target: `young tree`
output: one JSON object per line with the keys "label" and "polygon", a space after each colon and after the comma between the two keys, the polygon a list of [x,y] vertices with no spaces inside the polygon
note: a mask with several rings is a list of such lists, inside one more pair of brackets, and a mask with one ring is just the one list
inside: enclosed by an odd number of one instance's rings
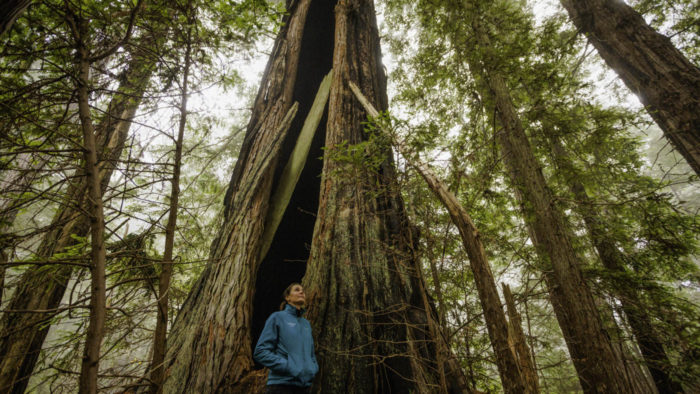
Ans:
{"label": "young tree", "polygon": [[[62,209],[55,216],[50,226],[50,231],[45,234],[35,254],[37,262],[22,274],[0,322],[1,334],[0,341],[0,387],[12,388],[13,392],[23,392],[32,372],[48,330],[51,319],[63,310],[58,308],[75,266],[83,266],[71,261],[63,262],[53,257],[75,244],[90,231],[89,217],[81,213],[89,208],[87,177],[81,172],[68,187]],[[99,152],[100,161],[96,170],[100,181],[99,190],[101,195],[105,190],[124,146],[132,120],[140,103],[154,69],[155,59],[142,49],[155,42],[155,32],[144,32],[139,45],[130,46],[130,63],[124,72],[122,82],[103,117],[95,127],[95,153]],[[93,204],[97,197],[92,195]]]}
{"label": "young tree", "polygon": [[180,192],[180,175],[182,163],[183,142],[185,130],[187,123],[187,104],[189,89],[193,47],[193,36],[195,32],[195,11],[193,1],[188,1],[184,6],[184,14],[186,18],[186,24],[178,39],[184,40],[185,50],[182,77],[180,105],[179,109],[180,115],[177,134],[174,138],[175,150],[171,183],[170,202],[167,223],[165,231],[165,244],[158,289],[158,302],[156,326],[154,336],[153,355],[151,363],[151,392],[157,393],[163,381],[163,367],[166,349],[166,336],[167,332],[170,282],[173,271],[173,252],[178,213]]}
{"label": "young tree", "polygon": [[624,2],[612,0],[561,0],[577,28],[586,34],[588,39],[608,65],[617,73],[631,91],[637,94],[651,116],[664,131],[665,136],[684,157],[696,173],[700,175],[700,68],[693,64],[674,47],[669,38],[657,32],[647,24],[641,15]]}
{"label": "young tree", "polygon": [[[392,186],[394,174],[391,162],[383,158],[372,172],[355,171],[335,154],[347,146],[365,141],[363,122],[367,115],[348,88],[348,81],[354,81],[379,108],[386,108],[385,81],[381,65],[373,3],[366,0],[317,1],[303,0],[289,3],[289,14],[272,51],[255,104],[244,144],[225,199],[224,224],[212,246],[211,261],[180,312],[173,327],[166,359],[167,376],[162,389],[166,392],[250,391],[264,383],[261,375],[253,372],[252,347],[265,319],[273,311],[286,284],[303,278],[311,308],[308,315],[315,329],[318,356],[321,368],[313,390],[328,392],[342,392],[463,390],[457,369],[444,363],[446,387],[440,387],[439,367],[435,363],[435,342],[442,339],[429,336],[427,326],[434,313],[426,307],[427,293],[412,250],[413,238],[406,223],[401,201]],[[276,190],[305,119],[312,123],[320,120],[296,188],[277,228],[270,228],[270,201],[275,199]],[[312,103],[323,75],[333,69],[326,109],[319,117],[312,114]],[[322,166],[318,160],[323,146],[328,149]],[[265,254],[263,240],[270,236],[274,237]]]}

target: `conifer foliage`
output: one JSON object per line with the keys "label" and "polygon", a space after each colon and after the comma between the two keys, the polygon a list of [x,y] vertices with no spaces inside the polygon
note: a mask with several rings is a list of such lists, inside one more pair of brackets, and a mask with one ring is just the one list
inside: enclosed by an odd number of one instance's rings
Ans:
{"label": "conifer foliage", "polygon": [[698,8],[692,1],[536,0],[174,0],[7,0],[0,11],[0,393],[49,392],[255,393],[265,391],[267,370],[254,363],[251,353],[267,317],[278,308],[282,290],[292,281],[304,284],[319,368],[311,393],[571,393],[694,393],[700,386],[700,284],[698,237],[700,233]]}

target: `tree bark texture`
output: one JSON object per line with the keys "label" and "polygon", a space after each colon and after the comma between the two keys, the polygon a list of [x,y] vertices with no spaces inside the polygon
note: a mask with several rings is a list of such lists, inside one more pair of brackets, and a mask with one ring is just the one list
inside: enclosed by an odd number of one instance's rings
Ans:
{"label": "tree bark texture", "polygon": [[[470,261],[470,266],[474,276],[488,331],[502,383],[505,392],[513,393],[538,392],[529,390],[530,386],[526,385],[515,353],[511,347],[508,324],[492,273],[478,232],[469,215],[459,202],[454,194],[434,174],[432,170],[418,159],[414,159],[408,150],[402,142],[393,137],[391,130],[384,130],[392,139],[394,144],[407,161],[423,178],[431,190],[447,209],[453,222],[458,229],[462,238],[463,245],[468,254]],[[379,117],[378,113],[354,84],[350,84],[351,88],[372,117]]]}
{"label": "tree bark texture", "polygon": [[534,355],[527,344],[526,337],[522,328],[522,321],[516,307],[513,295],[508,285],[504,283],[502,285],[504,298],[506,302],[506,307],[508,315],[510,332],[510,336],[514,350],[517,355],[520,367],[526,386],[530,392],[539,392],[539,383],[534,361]]}
{"label": "tree bark texture", "polygon": [[[640,291],[621,280],[614,287],[616,296],[620,302],[643,357],[659,393],[665,394],[684,392],[682,386],[671,378],[669,371],[672,365],[664,348],[663,343],[653,326],[651,318],[641,303],[642,297]],[[624,275],[627,271],[624,256],[612,238],[608,236],[603,220],[597,212],[583,185],[576,177],[576,171],[560,141],[550,133],[549,138],[552,145],[552,152],[558,167],[566,173],[568,186],[577,203],[577,207],[584,221],[587,231],[604,267],[611,272]]]}
{"label": "tree bark texture", "polygon": [[[315,334],[320,367],[313,392],[439,392],[446,389],[440,385],[439,367],[436,363],[435,339],[429,336],[430,319],[435,319],[434,311],[425,309],[423,278],[412,249],[413,240],[395,184],[395,175],[391,161],[387,160],[373,171],[325,155],[320,198],[307,272],[304,281],[310,305],[309,318],[314,327],[321,328]],[[340,0],[335,9],[335,44],[333,56],[333,72],[326,130],[326,148],[332,150],[363,142],[366,138],[362,122],[366,120],[366,113],[348,88],[348,82],[355,82],[377,107],[385,109],[387,105],[385,79],[380,61],[380,49],[372,1]]]}
{"label": "tree bark texture", "polygon": [[1,36],[8,32],[16,20],[27,7],[31,4],[32,0],[7,0],[4,5],[0,9],[0,36]]}
{"label": "tree bark texture", "polygon": [[[251,349],[264,321],[273,310],[284,287],[306,272],[305,286],[321,369],[313,391],[334,392],[416,391],[429,393],[441,388],[433,341],[428,333],[433,311],[426,312],[422,278],[411,250],[412,241],[398,196],[384,191],[395,176],[390,161],[383,164],[379,173],[339,177],[334,175],[340,165],[326,159],[313,169],[321,150],[311,152],[294,194],[311,178],[317,181],[310,193],[320,195],[321,202],[314,205],[309,228],[286,227],[284,218],[267,255],[260,259],[261,240],[271,197],[324,75],[333,68],[328,108],[317,132],[329,150],[342,142],[352,144],[365,140],[362,123],[367,117],[346,86],[349,79],[358,83],[385,109],[385,82],[381,65],[374,9],[371,1],[341,1],[301,0],[287,2],[289,13],[275,43],[256,101],[242,148],[224,202],[224,224],[212,245],[209,263],[179,313],[169,337],[164,392],[254,392],[263,389],[264,379],[254,369]],[[283,261],[278,246],[299,233],[306,235],[300,242],[311,244],[301,271],[291,275],[288,267],[297,263]],[[445,368],[448,382],[455,381],[455,365]],[[298,198],[293,196],[284,216],[291,215]],[[290,121],[294,113],[293,101],[299,102],[297,117]],[[377,181],[382,188],[367,186]],[[455,383],[454,390],[463,390]]]}
{"label": "tree bark texture", "polygon": [[[7,390],[13,393],[23,393],[34,368],[49,328],[48,321],[62,311],[59,306],[75,266],[59,261],[53,262],[53,256],[76,244],[76,240],[71,235],[86,237],[90,229],[89,218],[82,213],[88,209],[87,193],[88,187],[86,175],[81,172],[69,186],[62,207],[52,221],[35,254],[37,263],[20,276],[13,295],[0,321],[0,390]],[[124,78],[104,117],[96,127],[96,145],[100,160],[100,190],[106,190],[113,171],[125,144],[130,126],[155,66],[155,61],[151,56],[139,49],[141,45],[131,46],[132,59]],[[149,42],[151,38],[144,38],[144,45]],[[30,313],[35,310],[42,312]]]}
{"label": "tree bark texture", "polygon": [[303,113],[297,116],[298,105],[293,105],[298,66],[305,24],[311,1],[303,0],[291,3],[264,73],[243,144],[224,201],[224,223],[211,247],[210,260],[179,312],[170,333],[165,361],[165,378],[162,392],[173,393],[253,392],[261,389],[260,380],[253,371],[252,346],[253,303],[257,273],[260,263],[258,256],[276,168],[285,137],[296,118],[303,117]]}
{"label": "tree bark texture", "polygon": [[[519,118],[503,76],[488,61],[478,65],[472,64],[472,72],[481,77],[487,85],[482,94],[494,102],[497,118],[502,128],[496,131],[496,138],[502,151],[502,156],[511,181],[521,205],[521,210],[534,244],[543,263],[543,271],[553,308],[563,333],[583,390],[588,393],[632,393],[634,385],[626,374],[623,361],[614,350],[610,339],[603,326],[591,292],[581,272],[582,263],[574,250],[565,218],[557,206],[553,194],[547,185]],[[490,48],[490,40],[478,21],[473,21],[474,35],[481,48]]]}
{"label": "tree bark texture", "polygon": [[684,157],[696,173],[700,175],[700,68],[690,62],[671,42],[667,37],[657,32],[646,23],[641,15],[623,1],[619,0],[561,0],[577,28],[585,34],[609,67],[614,69],[630,90],[638,96],[652,117],[664,132],[665,136]]}

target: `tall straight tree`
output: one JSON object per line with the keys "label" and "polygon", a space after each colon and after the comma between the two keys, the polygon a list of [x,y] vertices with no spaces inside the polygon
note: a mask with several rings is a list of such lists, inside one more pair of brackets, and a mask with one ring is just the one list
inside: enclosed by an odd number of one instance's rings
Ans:
{"label": "tall straight tree", "polygon": [[553,194],[547,184],[523,128],[504,78],[494,63],[489,63],[490,38],[477,15],[471,23],[477,46],[486,56],[482,59],[471,62],[471,71],[485,84],[482,95],[494,104],[496,120],[503,129],[495,133],[502,152],[503,159],[512,183],[521,202],[521,210],[530,231],[532,239],[544,264],[543,270],[553,307],[566,341],[582,387],[587,393],[605,393],[610,392],[635,393],[635,385],[625,372],[624,362],[613,350],[613,346],[603,327],[593,296],[581,272],[582,263],[573,247],[565,217],[556,205]]}
{"label": "tall straight tree", "polygon": [[[62,311],[58,309],[74,269],[71,262],[64,263],[51,261],[53,256],[76,244],[76,237],[86,237],[90,229],[88,217],[82,214],[87,206],[87,179],[81,174],[68,187],[62,209],[56,214],[50,226],[50,231],[45,234],[35,254],[39,262],[23,273],[0,321],[0,388],[15,393],[24,393],[50,326],[49,320]],[[95,127],[96,150],[99,154],[100,190],[105,191],[125,144],[131,124],[154,70],[156,59],[146,49],[155,42],[157,32],[144,32],[138,45],[129,45],[129,64],[124,72],[122,81],[104,116]]]}
{"label": "tall straight tree", "polygon": [[[436,366],[436,343],[443,339],[428,335],[430,319],[435,319],[413,251],[413,240],[399,197],[392,188],[395,177],[391,161],[383,159],[373,172],[361,172],[338,160],[344,147],[364,142],[366,113],[349,90],[348,81],[355,82],[378,108],[386,109],[385,80],[380,60],[380,49],[372,0],[301,0],[287,2],[288,12],[264,74],[243,145],[225,198],[224,222],[211,249],[210,262],[193,289],[175,321],[169,341],[163,392],[249,392],[263,387],[264,379],[254,371],[252,348],[267,316],[277,308],[282,290],[292,281],[304,280],[311,308],[308,315],[316,334],[317,354],[321,367],[313,391],[332,392],[406,392],[465,391],[460,371],[448,362]],[[303,169],[282,212],[278,210],[282,185],[290,182],[287,166],[296,166],[301,159]],[[310,129],[314,133],[304,159],[297,155],[304,131]],[[322,77],[333,69],[332,79],[322,85]],[[328,153],[323,162],[317,160],[325,145]]]}
{"label": "tall straight tree", "polygon": [[647,24],[641,15],[623,1],[615,0],[561,0],[577,28],[586,34],[588,39],[608,65],[617,73],[631,91],[637,94],[651,116],[662,129],[666,137],[683,156],[696,173],[700,175],[700,68],[689,61],[671,42],[669,38],[657,32]]}
{"label": "tall straight tree", "polygon": [[[613,349],[610,339],[604,329],[591,292],[581,272],[581,260],[573,248],[570,231],[564,215],[557,206],[552,192],[549,188],[531,148],[504,77],[503,68],[495,48],[500,48],[501,42],[492,43],[489,33],[489,17],[494,14],[494,9],[485,10],[485,3],[472,3],[467,5],[457,2],[450,2],[440,11],[445,13],[446,24],[452,26],[450,40],[456,44],[457,51],[464,56],[475,79],[481,96],[499,129],[494,131],[509,178],[516,195],[520,201],[520,207],[534,245],[541,259],[541,267],[555,314],[562,330],[582,387],[587,392],[635,392],[635,385],[627,376],[624,362]],[[469,39],[465,39],[462,32],[454,28],[461,23],[472,32]],[[493,6],[504,6],[498,12],[508,11],[508,5],[498,3]]]}

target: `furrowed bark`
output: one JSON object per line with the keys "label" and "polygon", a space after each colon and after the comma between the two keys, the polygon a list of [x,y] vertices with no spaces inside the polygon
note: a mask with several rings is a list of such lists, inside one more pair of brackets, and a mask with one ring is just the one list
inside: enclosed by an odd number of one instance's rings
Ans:
{"label": "furrowed bark", "polygon": [[273,179],[285,138],[297,116],[298,104],[293,105],[299,58],[306,19],[311,0],[293,2],[276,41],[262,79],[242,148],[224,200],[224,223],[211,247],[210,261],[179,312],[170,333],[165,361],[165,377],[162,390],[168,393],[254,392],[263,388],[265,381],[253,370],[252,349],[253,300],[265,219],[273,186]]}
{"label": "furrowed bark", "polygon": [[104,334],[104,325],[106,313],[106,280],[105,276],[106,254],[104,243],[104,214],[102,198],[101,181],[97,161],[97,150],[95,134],[89,103],[89,75],[90,71],[89,52],[83,40],[86,36],[87,30],[87,21],[81,20],[78,24],[79,33],[77,49],[79,57],[77,83],[79,114],[83,136],[84,161],[87,186],[88,219],[90,226],[91,250],[91,261],[90,265],[91,279],[90,313],[79,380],[79,393],[84,394],[97,392],[97,377],[99,366],[100,347]]}
{"label": "furrowed bark", "polygon": [[[272,307],[284,287],[275,289],[302,276],[284,278],[288,266],[297,263],[284,261],[277,244],[297,236],[298,228],[284,223],[299,202],[296,197],[302,184],[312,178],[321,183],[321,205],[313,207],[318,223],[311,220],[307,238],[300,240],[311,244],[309,265],[303,267],[310,277],[304,280],[312,307],[309,316],[317,336],[317,355],[322,366],[314,390],[328,392],[369,392],[412,388],[420,392],[429,392],[440,387],[432,340],[428,334],[431,311],[426,314],[420,274],[410,252],[411,240],[399,200],[390,193],[369,199],[367,210],[355,210],[355,216],[343,215],[342,223],[329,213],[341,209],[330,171],[335,167],[326,164],[315,173],[304,170],[268,252],[260,259],[272,191],[281,184],[280,177],[324,75],[333,68],[328,108],[318,129],[330,148],[343,139],[351,143],[362,141],[364,113],[347,89],[347,79],[359,80],[386,103],[384,79],[379,62],[378,38],[372,1],[340,2],[333,20],[333,2],[317,0],[288,1],[289,14],[275,44],[255,104],[244,143],[225,198],[224,224],[212,246],[209,264],[183,306],[172,329],[166,361],[165,392],[255,392],[264,386],[264,375],[253,370],[252,351],[256,329],[274,309],[263,308],[265,301],[274,298]],[[350,184],[357,185],[376,179],[383,185],[389,185],[394,173],[390,163],[384,163],[380,175],[369,178],[349,177]],[[282,120],[291,107],[292,100],[299,100],[300,113],[293,122]],[[327,244],[319,245],[320,239],[328,237],[337,240],[338,254],[325,254]],[[319,282],[339,266],[344,268],[341,282]],[[310,154],[305,165],[316,168],[321,145],[317,153]],[[361,186],[352,203],[365,201]],[[334,317],[319,311],[331,306],[337,313]],[[366,253],[377,259],[361,259],[359,253]],[[327,286],[343,286],[339,294]],[[342,237],[350,231],[358,238]],[[329,351],[331,345],[338,346],[337,352]],[[340,196],[348,199],[348,188]],[[336,293],[344,300],[336,303]],[[347,336],[334,336],[343,331]],[[339,226],[324,226],[330,222]]]}
{"label": "furrowed bark", "polygon": [[[48,322],[57,312],[28,313],[23,311],[39,310],[50,311],[58,309],[73,271],[73,266],[58,261],[54,264],[41,264],[30,267],[19,279],[14,293],[0,321],[0,390],[9,390],[13,393],[23,393],[34,368],[49,328]],[[140,45],[131,47],[132,59],[121,84],[104,117],[96,127],[96,144],[100,157],[99,169],[101,181],[100,190],[105,191],[125,144],[130,126],[155,66],[154,59],[137,48],[142,46],[147,48],[153,37],[142,37]],[[84,238],[89,232],[89,221],[82,213],[87,207],[87,184],[85,174],[77,174],[76,181],[69,185],[62,207],[50,224],[51,230],[45,234],[35,254],[36,261],[51,261],[53,256],[74,245],[76,241],[71,235]]]}
{"label": "furrowed bark", "polygon": [[[619,282],[614,286],[615,296],[619,299],[640,350],[658,391],[663,394],[678,393],[684,393],[682,386],[671,378],[669,371],[672,365],[663,346],[663,342],[655,331],[650,317],[641,303],[642,298],[640,292],[626,283]],[[614,242],[607,234],[603,220],[598,214],[582,183],[575,178],[576,171],[560,141],[550,133],[548,133],[554,157],[558,167],[568,174],[567,181],[570,190],[577,202],[577,207],[583,218],[588,233],[604,267],[612,272],[623,274],[627,271],[624,256]]]}
{"label": "furrowed bark", "polygon": [[[514,351],[511,349],[508,326],[494,278],[478,232],[469,215],[453,193],[449,191],[444,183],[437,178],[429,167],[420,161],[413,158],[408,148],[400,141],[393,136],[391,130],[384,130],[392,139],[394,144],[407,161],[409,165],[421,175],[431,190],[447,209],[453,222],[458,229],[462,238],[463,245],[468,254],[470,261],[470,267],[473,272],[491,343],[496,358],[496,362],[505,393],[534,393],[538,392],[535,384],[533,392],[531,386],[526,383]],[[350,86],[359,100],[367,110],[371,117],[376,117],[380,115],[362,94],[356,86],[351,81]]]}
{"label": "furrowed bark", "polygon": [[[180,118],[178,128],[178,133],[175,139],[175,151],[171,184],[170,202],[167,223],[165,231],[165,242],[161,273],[159,279],[158,302],[156,326],[154,336],[153,355],[151,363],[150,388],[151,393],[159,393],[163,381],[167,334],[169,289],[173,268],[173,253],[175,233],[177,222],[180,187],[179,189],[184,134],[187,121],[187,107],[192,48],[193,15],[188,15],[188,27],[186,40],[185,60],[182,79],[182,89],[180,107]],[[190,2],[187,6],[189,13],[194,13]]]}
{"label": "furrowed bark", "polygon": [[623,1],[617,0],[561,0],[577,28],[585,34],[609,67],[614,69],[630,90],[638,96],[652,117],[664,132],[666,137],[683,156],[696,173],[700,175],[700,68],[693,64],[674,47],[669,38],[657,32],[646,23],[641,15]]}
{"label": "furrowed bark", "polygon": [[[623,361],[615,351],[608,335],[605,331],[592,294],[581,272],[582,263],[574,250],[565,218],[557,206],[553,194],[547,184],[524,131],[503,76],[488,62],[471,65],[472,72],[484,80],[486,87],[481,93],[494,102],[496,117],[503,129],[496,132],[496,138],[502,150],[502,156],[520,204],[521,210],[533,242],[544,265],[542,269],[554,311],[563,333],[583,390],[588,393],[633,393],[635,385],[626,373]],[[473,31],[481,48],[490,48],[490,40],[476,19],[473,23]]]}
{"label": "furrowed bark", "polygon": [[[440,366],[435,365],[437,338],[430,338],[431,319],[435,319],[434,310],[426,310],[423,277],[412,250],[413,241],[401,201],[394,184],[395,174],[390,158],[374,170],[368,170],[334,158],[332,153],[324,157],[319,205],[309,261],[304,282],[310,304],[309,317],[314,327],[323,328],[315,334],[321,370],[314,384],[314,392],[433,392],[443,390],[463,390],[458,387],[441,387]],[[381,67],[379,43],[372,1],[339,1],[335,11],[335,40],[333,70],[326,137],[327,151],[342,151],[343,147],[366,141],[362,123],[367,116],[348,87],[348,81],[356,83],[378,107],[383,109],[387,106],[385,78]]]}

